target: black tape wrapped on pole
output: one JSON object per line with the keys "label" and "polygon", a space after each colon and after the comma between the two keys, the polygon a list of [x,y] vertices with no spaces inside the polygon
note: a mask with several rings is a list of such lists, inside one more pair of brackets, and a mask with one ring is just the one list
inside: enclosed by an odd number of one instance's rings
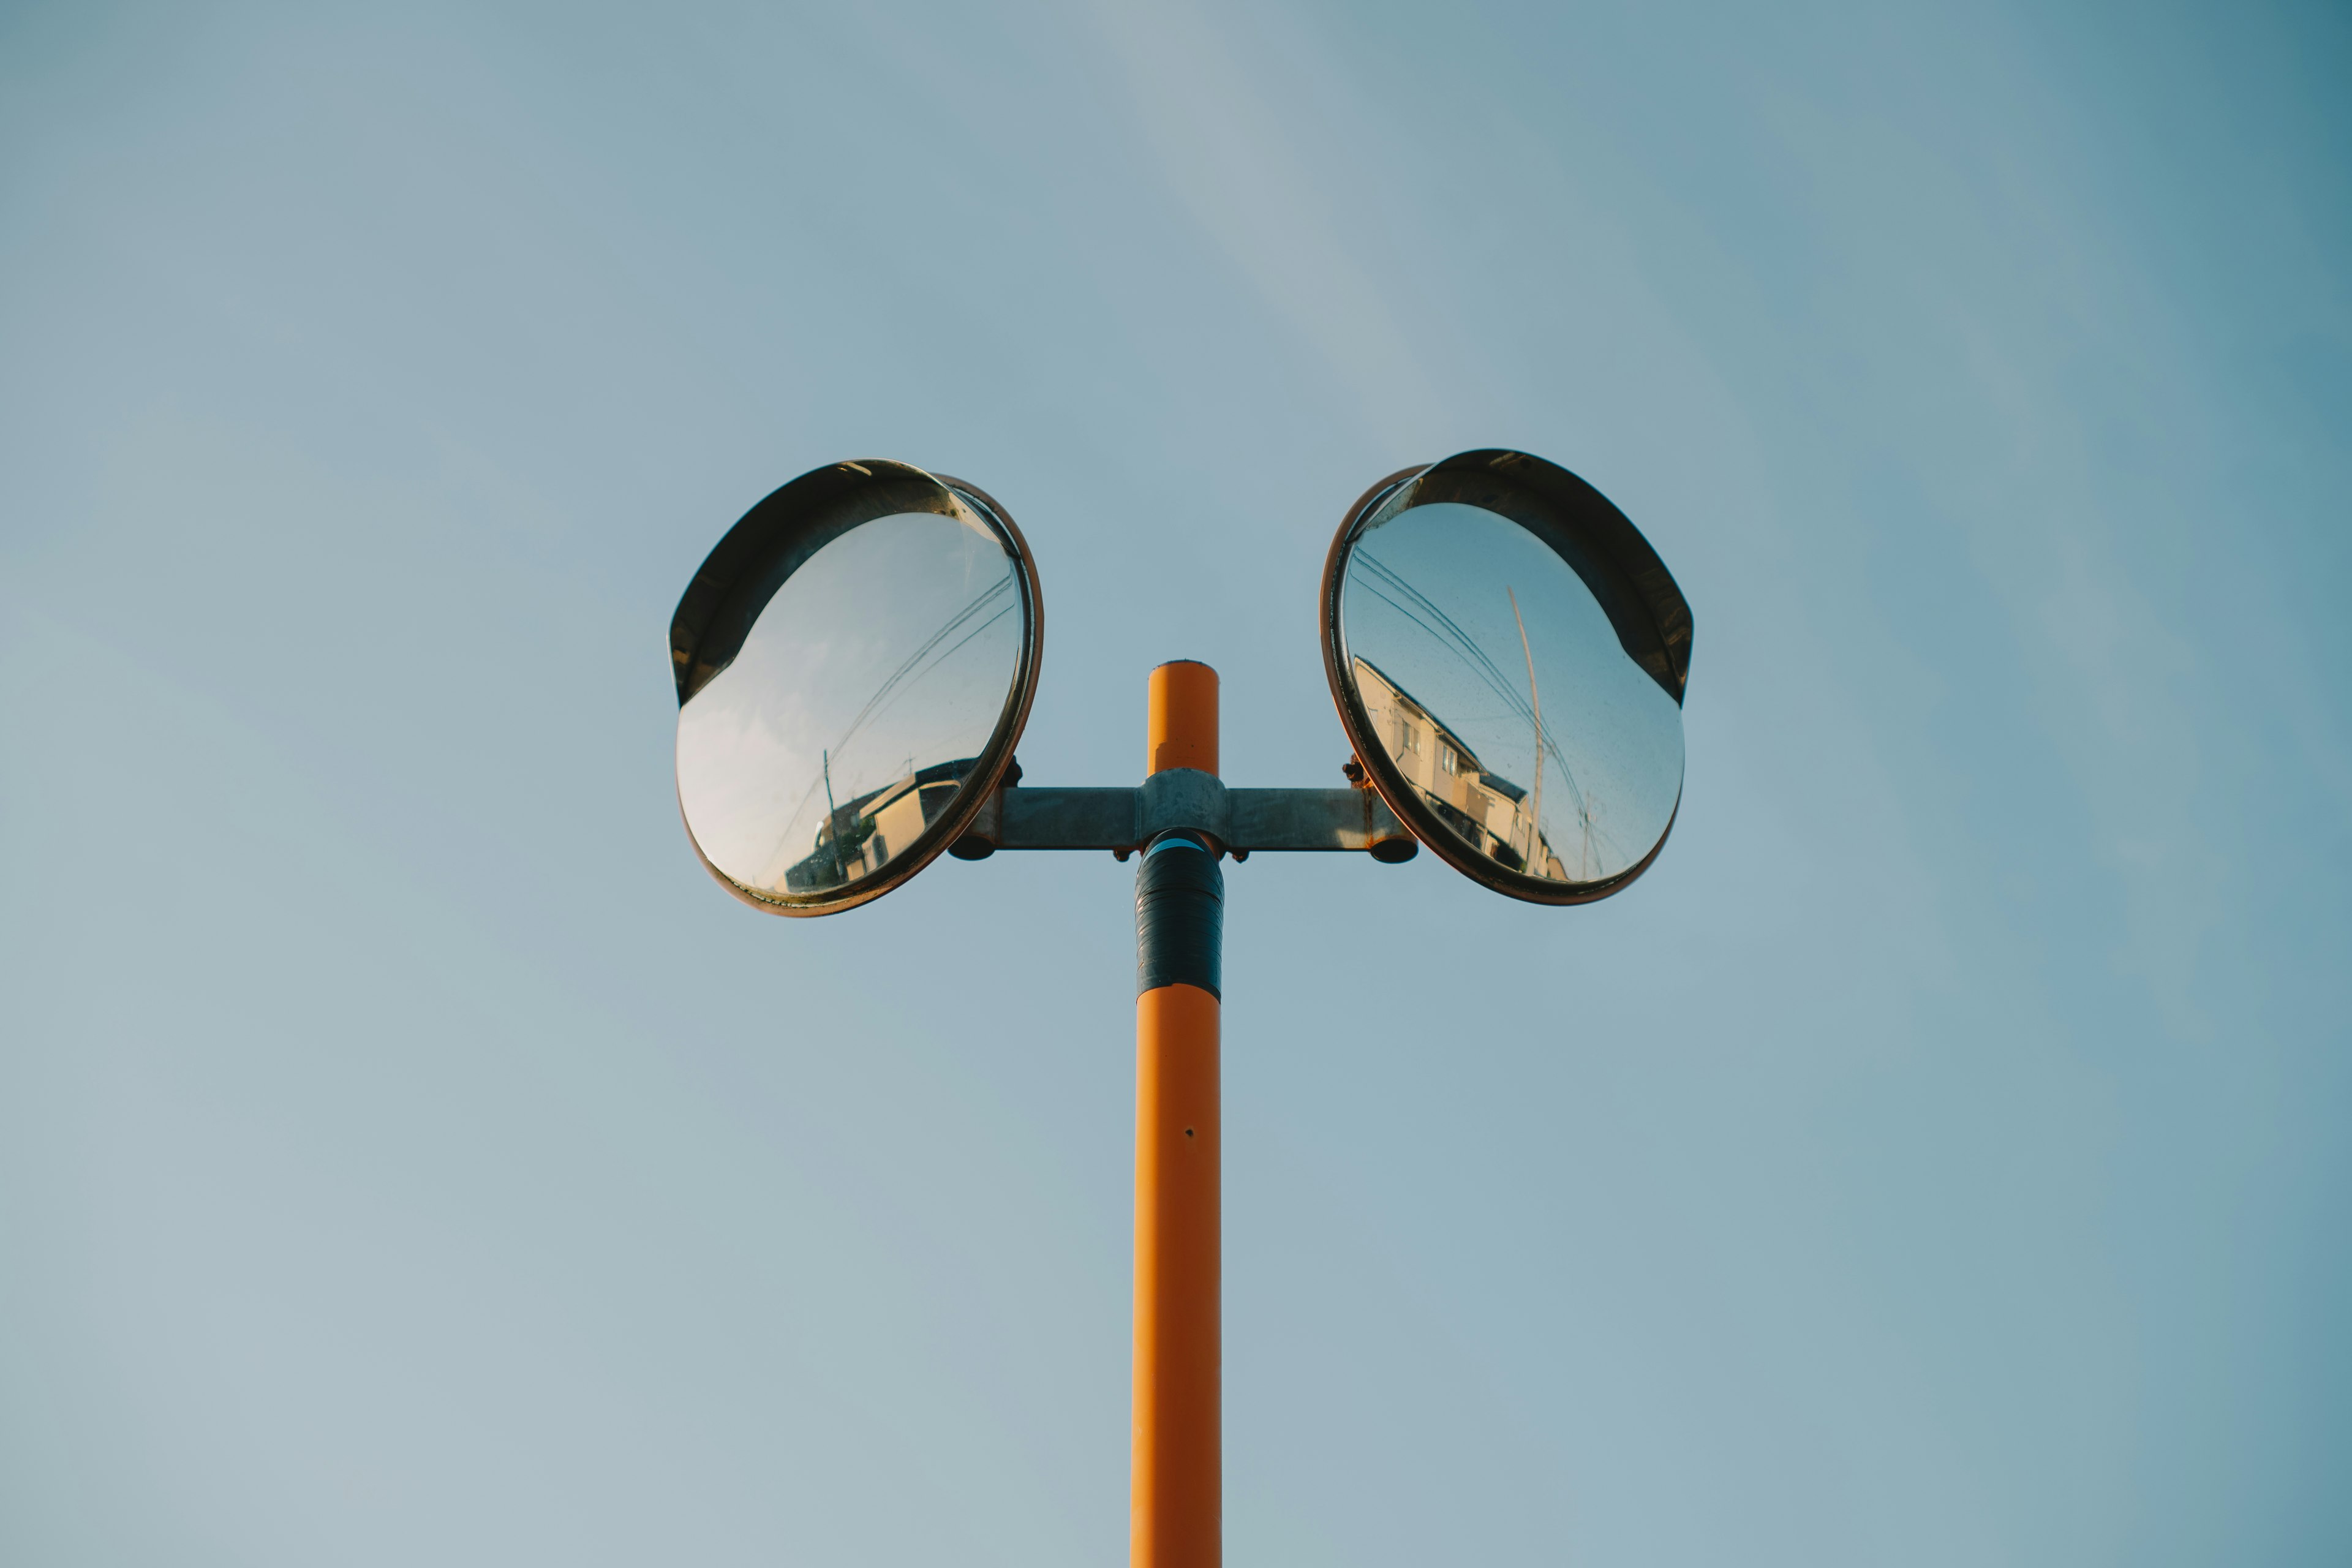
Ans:
{"label": "black tape wrapped on pole", "polygon": [[1222,999],[1221,978],[1223,883],[1215,852],[1186,833],[1169,833],[1152,842],[1141,854],[1137,880],[1138,994],[1177,983],[1193,985]]}

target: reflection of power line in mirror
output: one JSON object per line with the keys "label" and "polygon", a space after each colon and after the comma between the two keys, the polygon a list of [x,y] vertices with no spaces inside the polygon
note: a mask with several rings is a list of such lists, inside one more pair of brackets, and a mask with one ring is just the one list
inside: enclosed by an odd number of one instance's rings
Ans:
{"label": "reflection of power line in mirror", "polygon": [[[1466,629],[1403,576],[1358,545],[1349,561],[1349,583],[1389,607],[1456,658],[1535,737],[1538,757],[1549,757],[1567,789],[1580,839],[1578,874],[1572,878],[1565,871],[1534,873],[1559,880],[1588,880],[1600,866],[1622,865],[1624,858],[1601,823],[1601,803],[1589,799],[1555,732],[1542,724],[1533,700],[1534,668],[1531,649],[1522,643],[1528,668],[1527,690],[1502,669]],[[1506,589],[1515,623],[1519,620],[1516,595]],[[1539,805],[1539,789],[1522,815],[1534,815]],[[1521,845],[1513,853],[1524,855],[1528,851]]]}
{"label": "reflection of power line in mirror", "polygon": [[887,679],[853,721],[835,749],[839,749],[898,698],[986,629],[1018,607],[1017,601],[1006,604],[909,678],[909,671],[990,603],[1012,594],[1015,582],[1009,573],[957,612]]}
{"label": "reflection of power line in mirror", "polygon": [[[1013,578],[1009,573],[963,605],[898,667],[864,704],[835,743],[822,753],[825,761],[819,779],[812,782],[792,811],[766,860],[770,867],[790,850],[796,826],[820,786],[825,791],[829,813],[817,830],[820,842],[825,838],[840,811],[833,804],[829,769],[829,756],[844,752],[855,739],[902,697],[981,635],[1020,608]],[[909,757],[908,772],[885,790],[898,787],[916,773]],[[940,652],[940,645],[970,625],[970,630]],[[975,626],[969,624],[993,604],[996,608]],[[803,859],[786,873],[786,881],[808,863]],[[852,879],[845,871],[841,880]],[[761,882],[774,886],[765,876]]]}

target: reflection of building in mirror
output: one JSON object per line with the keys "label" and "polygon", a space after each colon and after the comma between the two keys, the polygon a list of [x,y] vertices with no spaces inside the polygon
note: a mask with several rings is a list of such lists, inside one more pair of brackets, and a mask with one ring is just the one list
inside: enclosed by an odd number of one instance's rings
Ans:
{"label": "reflection of building in mirror", "polygon": [[1461,736],[1361,656],[1353,658],[1358,690],[1374,730],[1405,779],[1443,823],[1483,854],[1510,869],[1525,871],[1554,880],[1568,881],[1568,873],[1536,821],[1528,790],[1486,769]]}
{"label": "reflection of building in mirror", "polygon": [[978,759],[963,758],[920,768],[887,785],[835,806],[820,825],[811,854],[786,870],[781,890],[789,893],[804,893],[837,887],[876,871],[902,851],[946,809]]}

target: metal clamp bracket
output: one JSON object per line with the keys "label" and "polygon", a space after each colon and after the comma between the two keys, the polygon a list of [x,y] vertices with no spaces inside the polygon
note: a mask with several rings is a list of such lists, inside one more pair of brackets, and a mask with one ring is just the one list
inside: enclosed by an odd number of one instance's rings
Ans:
{"label": "metal clamp bracket", "polygon": [[1374,791],[1367,788],[1230,789],[1213,774],[1192,769],[1168,769],[1151,775],[1140,788],[1002,787],[986,802],[970,829],[949,848],[958,858],[975,860],[1002,850],[1110,850],[1122,858],[1169,831],[1187,831],[1202,836],[1238,859],[1256,851],[1365,851],[1386,862],[1411,859],[1419,844]]}

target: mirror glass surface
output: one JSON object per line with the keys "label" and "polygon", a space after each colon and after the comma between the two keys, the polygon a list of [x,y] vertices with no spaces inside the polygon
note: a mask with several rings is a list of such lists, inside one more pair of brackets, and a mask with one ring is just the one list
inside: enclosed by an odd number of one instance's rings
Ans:
{"label": "mirror glass surface", "polygon": [[1016,563],[1003,542],[975,515],[918,511],[870,519],[825,544],[788,577],[760,614],[736,658],[684,704],[679,716],[677,786],[688,828],[708,860],[730,879],[756,892],[793,896],[835,889],[881,869],[950,805],[1004,714],[1019,672],[1026,619]]}
{"label": "mirror glass surface", "polygon": [[1680,705],[1627,654],[1600,601],[1561,554],[1517,521],[1472,504],[1435,502],[1405,510],[1367,529],[1352,547],[1341,596],[1341,622],[1349,669],[1374,733],[1413,792],[1455,836],[1490,861],[1552,882],[1601,882],[1639,866],[1665,835],[1679,799],[1684,757]]}

